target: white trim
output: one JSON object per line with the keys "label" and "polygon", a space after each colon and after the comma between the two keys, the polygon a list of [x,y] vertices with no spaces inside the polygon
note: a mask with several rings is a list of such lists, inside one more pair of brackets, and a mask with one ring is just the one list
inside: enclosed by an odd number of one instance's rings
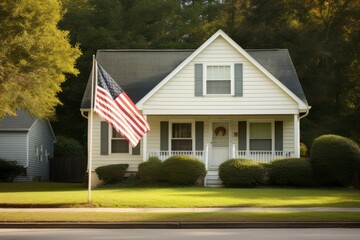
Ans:
{"label": "white trim", "polygon": [[220,36],[222,37],[241,54],[249,61],[253,64],[279,87],[286,93],[294,100],[299,104],[299,110],[305,111],[310,107],[293,93],[267,70],[252,57],[234,41],[225,33],[220,29],[214,34],[206,41],[177,67],[158,84],[147,94],[136,104],[139,109],[143,110],[143,104],[152,96],[163,86],[191,61],[208,46],[215,40]]}
{"label": "white trim", "polygon": [[300,126],[299,121],[298,114],[294,114],[294,146],[294,154],[296,158],[300,158],[300,134],[299,129],[300,131]]}
{"label": "white trim", "polygon": [[[231,136],[232,131],[232,127],[231,129],[232,123],[232,121],[228,119],[210,119],[209,122],[209,138],[211,145],[211,152],[213,148],[213,123],[227,123],[228,125],[228,129],[229,133],[228,136],[229,140],[228,153],[228,158],[230,158],[231,151],[232,139],[231,141],[232,135]],[[213,154],[208,154],[211,155]]]}
{"label": "white trim", "polygon": [[[143,144],[141,149],[141,145],[140,147],[140,156],[142,153],[143,157],[143,161],[144,163],[147,159],[147,133],[145,133],[143,137],[142,145]],[[143,115],[144,119],[148,122],[147,119],[147,115]],[[141,144],[141,143],[142,142],[138,143]]]}

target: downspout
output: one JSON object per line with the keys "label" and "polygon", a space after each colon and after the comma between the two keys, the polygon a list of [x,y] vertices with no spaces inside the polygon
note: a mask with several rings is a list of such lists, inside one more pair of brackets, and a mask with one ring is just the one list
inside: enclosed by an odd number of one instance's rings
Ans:
{"label": "downspout", "polygon": [[[85,111],[83,110],[79,110],[81,111],[81,115],[85,118],[88,119],[88,116],[85,115]],[[86,110],[86,112],[87,112],[87,111]]]}
{"label": "downspout", "polygon": [[300,116],[299,115],[299,120],[301,120],[301,119],[306,117],[309,113],[309,111],[311,108],[311,106],[309,106],[309,107],[304,115]]}

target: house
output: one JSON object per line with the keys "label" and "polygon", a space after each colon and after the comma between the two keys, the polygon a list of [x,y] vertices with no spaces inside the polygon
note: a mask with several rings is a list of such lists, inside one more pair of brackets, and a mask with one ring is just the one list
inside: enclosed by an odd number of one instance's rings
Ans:
{"label": "house", "polygon": [[17,116],[7,116],[2,120],[0,122],[0,158],[3,159],[17,161],[18,164],[24,166],[25,170],[23,175],[17,177],[15,181],[49,181],[49,159],[54,156],[54,148],[55,136],[49,121],[47,120],[41,120],[29,115],[27,112],[21,110],[17,112]]}
{"label": "house", "polygon": [[[208,173],[205,181],[205,185],[218,184],[218,166],[224,161],[232,157],[253,159],[258,161],[267,162],[277,158],[299,157],[300,135],[300,119],[308,114],[310,108],[306,99],[288,51],[284,49],[244,50],[220,29],[196,50],[97,50],[96,59],[124,90],[134,102],[149,122],[151,129],[136,148],[131,148],[125,140],[95,114],[93,126],[93,170],[99,166],[120,163],[129,163],[129,171],[137,171],[138,164],[147,160],[149,156],[158,156],[161,160],[178,154],[195,156],[205,163]],[[90,82],[89,80],[81,105],[81,112],[86,117],[90,117]]]}

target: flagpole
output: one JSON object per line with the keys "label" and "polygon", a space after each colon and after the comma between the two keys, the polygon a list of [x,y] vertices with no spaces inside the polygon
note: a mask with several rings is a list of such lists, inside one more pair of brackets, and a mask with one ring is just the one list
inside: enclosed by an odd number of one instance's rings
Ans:
{"label": "flagpole", "polygon": [[91,178],[92,170],[92,162],[93,154],[92,156],[93,150],[93,128],[94,108],[94,90],[96,86],[97,82],[97,66],[95,58],[95,55],[93,55],[93,69],[92,73],[91,90],[91,97],[90,116],[90,123],[89,142],[89,147],[88,152],[89,150],[88,157],[88,203],[90,204],[92,200],[91,199],[91,190],[92,176]]}

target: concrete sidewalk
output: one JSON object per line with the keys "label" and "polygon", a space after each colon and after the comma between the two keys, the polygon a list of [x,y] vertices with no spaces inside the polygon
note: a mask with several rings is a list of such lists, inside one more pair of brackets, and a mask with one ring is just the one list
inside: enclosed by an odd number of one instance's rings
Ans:
{"label": "concrete sidewalk", "polygon": [[115,212],[142,213],[179,213],[194,212],[198,213],[205,212],[257,212],[261,213],[270,212],[360,212],[360,208],[346,208],[324,207],[306,207],[302,208],[298,207],[281,207],[277,208],[249,207],[240,207],[236,208],[0,208],[0,212],[112,212],[117,213]]}

